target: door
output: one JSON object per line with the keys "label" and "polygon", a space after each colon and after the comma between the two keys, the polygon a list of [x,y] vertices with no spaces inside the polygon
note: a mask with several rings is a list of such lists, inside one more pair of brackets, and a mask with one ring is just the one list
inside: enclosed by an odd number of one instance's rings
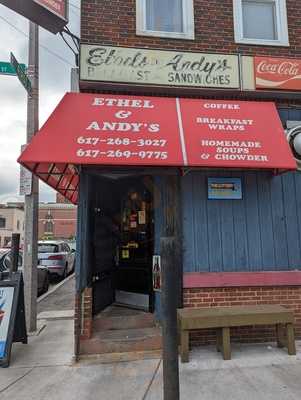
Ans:
{"label": "door", "polygon": [[93,286],[93,314],[97,314],[114,302],[115,298],[114,279],[117,233],[116,219],[115,196],[114,182],[108,179],[102,178],[95,178],[95,198],[92,213],[94,217],[93,226],[94,224],[93,241],[93,272],[92,276]]}
{"label": "door", "polygon": [[152,312],[153,310],[152,267],[153,244],[152,197],[150,188],[153,182],[142,177],[137,177],[132,179],[124,179],[120,184],[120,202],[121,210],[120,233],[118,265],[116,271],[116,302],[122,304]]}

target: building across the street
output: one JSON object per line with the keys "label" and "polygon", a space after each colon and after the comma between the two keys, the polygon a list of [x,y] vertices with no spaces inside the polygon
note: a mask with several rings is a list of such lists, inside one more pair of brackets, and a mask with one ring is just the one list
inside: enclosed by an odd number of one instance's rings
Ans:
{"label": "building across the street", "polygon": [[[103,1],[84,0],[81,6],[80,93],[67,93],[49,119],[22,154],[19,161],[71,202],[78,205],[76,297],[76,348],[78,354],[129,350],[124,341],[119,346],[94,334],[103,329],[104,310],[113,303],[146,311],[157,320],[162,320],[161,297],[161,265],[167,265],[171,255],[176,275],[174,287],[178,307],[207,307],[256,304],[282,304],[294,310],[296,318],[296,334],[301,339],[301,162],[301,41],[300,20],[301,4],[293,0],[122,0]],[[271,327],[233,330],[233,338],[242,341],[272,340],[276,334]],[[215,340],[215,331],[195,332],[190,338],[195,345]],[[135,350],[156,350],[159,342],[149,335],[140,342],[137,338]],[[123,327],[133,323],[133,319],[125,318]]]}
{"label": "building across the street", "polygon": [[13,233],[20,233],[20,244],[22,247],[24,240],[24,209],[22,204],[12,204],[0,204],[0,248],[10,247],[11,242],[11,238]]}
{"label": "building across the street", "polygon": [[[64,197],[57,195],[56,200],[58,202],[39,203],[39,209],[38,236],[40,240],[51,239],[57,239],[74,240],[76,237],[77,213],[77,207],[65,199]],[[0,248],[10,246],[12,233],[20,233],[20,243],[23,247],[24,237],[24,218],[25,220],[24,206],[24,202],[10,202],[6,204],[0,204]]]}
{"label": "building across the street", "polygon": [[39,203],[39,229],[38,231],[39,239],[66,239],[71,240],[75,239],[76,235],[77,213],[77,207],[73,204],[63,199],[62,200],[62,196],[57,196],[57,203]]}

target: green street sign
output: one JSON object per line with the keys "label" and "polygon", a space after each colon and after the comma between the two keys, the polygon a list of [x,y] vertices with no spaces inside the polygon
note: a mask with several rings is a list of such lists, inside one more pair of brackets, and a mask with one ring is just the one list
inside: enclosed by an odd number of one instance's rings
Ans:
{"label": "green street sign", "polygon": [[32,88],[31,83],[25,71],[21,68],[21,64],[19,64],[12,52],[11,55],[11,63],[15,70],[20,82],[26,90],[29,96],[33,95],[32,94]]}
{"label": "green street sign", "polygon": [[[0,61],[0,75],[6,75],[17,76],[16,70],[15,69],[12,65],[12,64],[8,62],[4,62]],[[21,69],[25,72],[26,70],[26,65],[24,64],[19,64]]]}

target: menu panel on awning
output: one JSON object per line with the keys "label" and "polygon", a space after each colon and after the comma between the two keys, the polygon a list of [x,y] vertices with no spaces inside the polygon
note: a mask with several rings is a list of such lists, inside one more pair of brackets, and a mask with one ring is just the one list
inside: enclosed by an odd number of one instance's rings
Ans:
{"label": "menu panel on awning", "polygon": [[259,169],[263,168],[278,169],[294,169],[295,165],[274,103],[264,102],[266,103],[240,101],[206,100],[185,100],[180,100],[187,155],[187,163],[191,166],[199,166],[229,168],[250,168]]}
{"label": "menu panel on awning", "polygon": [[285,170],[296,170],[296,164],[286,139],[276,108],[273,103],[212,100],[184,99],[114,95],[69,93],[65,95],[48,120],[24,151],[18,161],[74,203],[77,198],[78,176],[77,165],[156,166],[234,168],[243,168]]}

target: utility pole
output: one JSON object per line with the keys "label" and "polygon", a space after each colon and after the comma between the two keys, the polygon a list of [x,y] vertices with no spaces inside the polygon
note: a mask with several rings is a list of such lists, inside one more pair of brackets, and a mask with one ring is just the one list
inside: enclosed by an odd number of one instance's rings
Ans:
{"label": "utility pole", "polygon": [[179,176],[164,176],[164,185],[165,189],[162,194],[162,225],[160,243],[160,250],[162,266],[162,291],[161,295],[162,311],[162,331],[163,335],[162,339],[163,369],[163,396],[164,400],[180,400],[178,352],[177,308],[179,306],[180,301],[179,288],[179,277],[182,270],[181,264],[182,260],[178,250],[182,247],[181,234],[181,217],[180,180]]}
{"label": "utility pole", "polygon": [[[37,265],[38,261],[37,257],[38,251],[38,207],[39,187],[38,178],[32,175],[32,187],[31,194],[25,195],[25,228],[24,251],[24,281],[25,299],[26,321],[28,331],[33,332],[37,330]],[[34,23],[29,21],[29,44],[28,67],[28,75],[32,85],[32,96],[28,95],[27,110],[27,143],[29,143],[39,127],[39,27]]]}

